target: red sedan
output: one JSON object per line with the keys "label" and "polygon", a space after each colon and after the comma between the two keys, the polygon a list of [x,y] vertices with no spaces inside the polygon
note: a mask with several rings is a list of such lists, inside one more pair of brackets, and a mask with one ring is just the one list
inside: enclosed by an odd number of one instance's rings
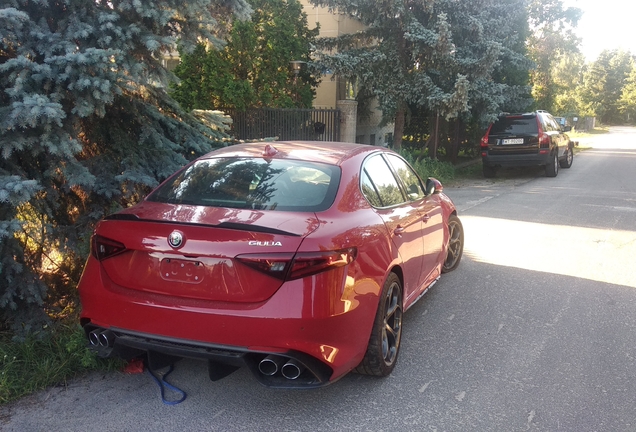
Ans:
{"label": "red sedan", "polygon": [[329,384],[351,371],[378,376],[390,375],[397,361],[402,331],[402,316],[444,273],[457,268],[463,251],[463,230],[455,208],[437,180],[430,178],[424,183],[404,159],[391,150],[366,145],[308,142],[274,142],[231,146],[211,152],[189,164],[158,187],[141,203],[105,218],[95,228],[91,251],[79,287],[83,307],[81,321],[91,345],[101,356],[146,357],[152,367],[164,366],[182,357],[208,360],[211,380],[219,379],[242,366],[248,366],[260,382],[271,387],[315,387]]}

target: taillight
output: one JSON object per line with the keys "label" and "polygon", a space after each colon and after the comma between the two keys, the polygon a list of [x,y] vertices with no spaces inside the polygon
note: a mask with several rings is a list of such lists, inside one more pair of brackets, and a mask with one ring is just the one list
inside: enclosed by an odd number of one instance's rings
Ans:
{"label": "taillight", "polygon": [[488,146],[489,134],[492,127],[492,125],[491,125],[486,132],[486,133],[481,139],[480,146],[482,150],[487,150],[488,148]]}
{"label": "taillight", "polygon": [[544,132],[543,130],[538,116],[537,116],[538,134],[539,148],[549,148],[550,146],[550,139],[549,135]]}
{"label": "taillight", "polygon": [[343,250],[314,252],[303,252],[295,254],[283,253],[261,254],[250,254],[240,255],[236,257],[237,260],[254,269],[282,280],[293,280],[313,275],[336,268],[348,265],[356,259],[357,255],[357,248],[348,248]]}
{"label": "taillight", "polygon": [[127,250],[126,249],[125,245],[117,241],[106,238],[98,235],[94,235],[92,239],[92,243],[91,247],[93,256],[100,261],[105,259],[119,254]]}

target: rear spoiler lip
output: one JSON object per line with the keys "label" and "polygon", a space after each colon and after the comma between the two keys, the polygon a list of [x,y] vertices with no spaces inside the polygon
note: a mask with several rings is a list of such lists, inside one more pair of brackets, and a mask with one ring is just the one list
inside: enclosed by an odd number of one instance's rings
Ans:
{"label": "rear spoiler lip", "polygon": [[133,222],[144,222],[179,225],[213,228],[217,228],[256,232],[269,234],[282,235],[297,237],[301,237],[303,235],[274,228],[251,224],[232,222],[223,222],[217,225],[186,222],[161,220],[144,219],[140,218],[136,215],[128,213],[117,213],[105,217],[104,220],[132,221]]}

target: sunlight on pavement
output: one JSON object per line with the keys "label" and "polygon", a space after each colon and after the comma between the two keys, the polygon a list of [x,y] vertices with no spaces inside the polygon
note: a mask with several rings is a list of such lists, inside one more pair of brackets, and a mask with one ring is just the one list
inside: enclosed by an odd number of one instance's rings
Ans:
{"label": "sunlight on pavement", "polygon": [[626,231],[543,224],[483,217],[463,216],[462,221],[465,233],[465,254],[478,262],[548,273],[570,276],[636,288],[636,232]]}

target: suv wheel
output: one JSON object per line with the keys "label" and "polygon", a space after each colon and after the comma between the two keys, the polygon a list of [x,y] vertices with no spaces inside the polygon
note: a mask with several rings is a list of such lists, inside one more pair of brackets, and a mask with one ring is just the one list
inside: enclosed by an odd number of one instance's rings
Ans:
{"label": "suv wheel", "polygon": [[562,168],[566,168],[566,169],[571,167],[573,160],[573,150],[572,148],[568,148],[567,154],[565,159],[561,161],[560,162],[560,167]]}
{"label": "suv wheel", "polygon": [[559,163],[558,158],[556,152],[553,155],[551,162],[547,164],[545,168],[546,176],[549,177],[556,177],[558,174],[559,167]]}

